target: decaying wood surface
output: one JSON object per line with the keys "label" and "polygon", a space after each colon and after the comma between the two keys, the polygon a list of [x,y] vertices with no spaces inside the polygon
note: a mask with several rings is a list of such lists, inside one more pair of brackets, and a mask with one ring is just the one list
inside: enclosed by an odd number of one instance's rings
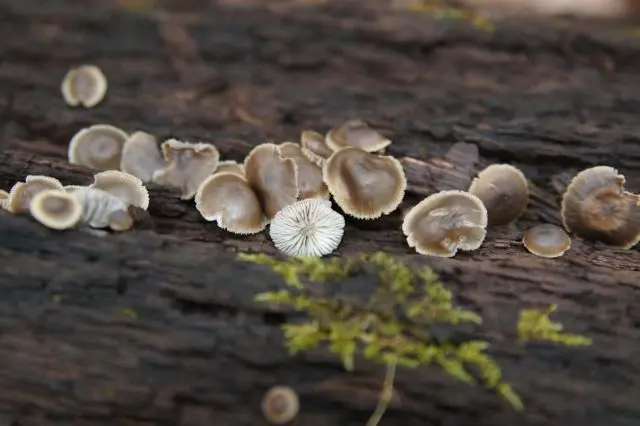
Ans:
{"label": "decaying wood surface", "polygon": [[[349,221],[338,255],[382,249],[415,264],[431,265],[454,290],[458,301],[486,317],[481,336],[489,340],[506,378],[523,397],[527,410],[516,414],[493,394],[454,382],[433,367],[400,371],[396,387],[401,403],[394,403],[381,425],[475,425],[497,426],[634,425],[640,424],[640,254],[574,239],[574,247],[562,258],[548,261],[526,253],[519,242],[523,229],[540,221],[559,223],[559,198],[568,178],[583,167],[604,164],[618,168],[627,178],[629,190],[640,191],[640,80],[640,39],[623,24],[591,24],[588,31],[575,22],[499,22],[492,34],[461,23],[359,3],[251,2],[225,1],[225,7],[194,1],[165,4],[165,12],[125,11],[133,2],[5,0],[0,5],[0,188],[6,189],[28,174],[49,174],[68,184],[90,183],[92,171],[66,163],[66,147],[71,136],[83,126],[102,123],[179,138],[215,142],[225,159],[241,160],[252,145],[268,140],[296,140],[303,129],[324,131],[350,117],[364,118],[394,141],[388,152],[404,161],[410,192],[399,211],[376,222]],[[201,220],[191,203],[179,201],[176,192],[150,185],[151,203],[144,229],[101,239],[79,231],[51,232],[28,218],[0,214],[0,425],[265,425],[258,403],[269,386],[286,383],[299,391],[303,409],[293,424],[309,426],[362,426],[374,406],[382,375],[380,367],[361,362],[352,374],[344,372],[336,358],[322,351],[291,358],[283,348],[279,325],[293,314],[252,302],[255,293],[282,286],[278,277],[262,268],[234,260],[237,251],[275,252],[266,234],[239,238]],[[529,211],[516,226],[491,231],[482,249],[449,260],[416,256],[406,245],[400,230],[403,211],[432,191],[464,184],[478,168],[493,162],[508,162],[520,167],[531,180],[534,194]],[[519,308],[558,303],[558,319],[570,330],[594,338],[592,347],[573,349],[540,344],[521,346],[514,342],[514,326]],[[58,88],[67,68],[83,63],[99,64],[109,79],[109,98],[95,110],[68,109]],[[446,155],[456,141],[460,144],[471,157]],[[376,285],[371,275],[349,279]]]}

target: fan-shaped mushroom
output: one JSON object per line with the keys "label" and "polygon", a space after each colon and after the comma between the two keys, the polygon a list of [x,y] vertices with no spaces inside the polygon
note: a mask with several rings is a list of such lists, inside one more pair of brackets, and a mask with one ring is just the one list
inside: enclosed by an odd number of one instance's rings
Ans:
{"label": "fan-shaped mushroom", "polygon": [[275,386],[265,394],[261,403],[261,407],[263,414],[269,423],[279,425],[287,423],[293,420],[299,412],[300,407],[298,395],[293,389],[287,386]]}
{"label": "fan-shaped mushroom", "polygon": [[8,201],[9,193],[3,190],[0,190],[0,209],[6,209]]}
{"label": "fan-shaped mushroom", "polygon": [[597,166],[582,171],[575,176],[567,188],[563,198],[561,211],[563,223],[566,229],[582,238],[589,240],[597,240],[609,245],[624,248],[631,248],[640,241],[640,199],[638,195],[627,192],[624,187],[625,179],[616,169],[606,166]]}
{"label": "fan-shaped mushroom", "polygon": [[244,169],[244,165],[240,164],[233,160],[220,161],[217,168],[214,172],[214,174],[221,173],[233,173],[244,178],[245,174]]}
{"label": "fan-shaped mushroom", "polygon": [[301,132],[301,149],[304,156],[310,161],[320,167],[322,167],[326,159],[332,155],[333,150],[326,145],[325,138],[322,134],[309,130]]}
{"label": "fan-shaped mushroom", "polygon": [[526,249],[533,254],[541,257],[554,258],[561,256],[571,247],[571,239],[563,229],[558,226],[550,224],[540,224],[528,229],[524,234],[522,242]]}
{"label": "fan-shaped mushroom", "polygon": [[322,172],[321,168],[307,159],[303,154],[300,145],[290,142],[286,142],[279,145],[282,158],[289,158],[293,159],[297,166],[298,187],[299,193],[298,199],[301,200],[311,198],[317,198],[328,199],[330,195],[327,187],[323,180]]}
{"label": "fan-shaped mushroom", "polygon": [[80,203],[70,194],[58,189],[49,189],[38,193],[33,198],[29,206],[30,213],[37,221],[49,228],[59,230],[69,229],[77,225],[82,216],[82,209]]}
{"label": "fan-shaped mushroom", "polygon": [[349,147],[355,147],[367,152],[376,152],[384,149],[391,144],[391,141],[368,126],[364,121],[357,119],[347,121],[341,125],[329,131],[326,136],[325,141],[327,146],[334,151]]}
{"label": "fan-shaped mushroom", "polygon": [[95,170],[118,170],[120,166],[123,148],[128,136],[124,131],[112,125],[98,124],[83,129],[76,133],[70,142],[68,149],[68,158],[70,163],[82,165]]}
{"label": "fan-shaped mushroom", "polygon": [[93,107],[100,103],[106,95],[108,86],[106,77],[98,67],[93,65],[84,65],[72,69],[66,74],[61,85],[62,94],[67,104],[74,107],[80,105],[89,108]]}
{"label": "fan-shaped mushroom", "polygon": [[478,197],[484,204],[488,213],[488,226],[495,226],[506,225],[515,221],[523,214],[529,201],[529,188],[527,180],[523,173],[514,166],[506,164],[494,164],[482,170],[470,185],[468,192]]}
{"label": "fan-shaped mushroom", "polygon": [[428,197],[415,206],[405,215],[402,230],[410,247],[414,247],[419,254],[443,257],[453,257],[458,250],[474,250],[480,247],[486,236],[487,216],[487,210],[479,198],[466,192],[455,190],[439,192]]}
{"label": "fan-shaped mushroom", "polygon": [[138,178],[143,182],[151,182],[154,173],[164,167],[164,162],[155,136],[142,131],[136,131],[127,138],[123,146],[120,166],[120,170]]}
{"label": "fan-shaped mushroom", "polygon": [[323,178],[335,200],[345,213],[360,219],[375,219],[396,209],[404,197],[406,185],[406,180],[403,169],[399,161],[390,156],[382,156],[366,152],[358,148],[350,147],[335,152],[325,163],[323,167]]}
{"label": "fan-shaped mushroom", "polygon": [[164,168],[156,171],[153,175],[153,182],[162,185],[181,189],[181,199],[190,199],[194,197],[200,184],[208,177],[213,174],[218,165],[220,156],[218,150],[214,145],[205,143],[193,143],[185,142],[174,139],[170,139],[162,143],[161,147],[165,162]]}
{"label": "fan-shaped mushroom", "polygon": [[233,233],[240,234],[254,234],[264,230],[267,221],[263,213],[259,199],[245,179],[234,173],[225,172],[212,174],[200,185],[195,196],[196,208],[206,221],[216,221],[219,227]]}
{"label": "fan-shaped mushroom", "polygon": [[60,181],[52,177],[37,175],[30,175],[26,177],[24,182],[17,182],[10,190],[6,204],[6,209],[13,213],[25,213],[29,211],[29,206],[34,196],[46,190],[64,190],[64,187]]}
{"label": "fan-shaped mushroom", "polygon": [[89,187],[100,189],[121,199],[127,206],[131,205],[142,209],[147,210],[149,203],[149,194],[146,188],[140,179],[130,174],[115,170],[109,170],[98,173],[94,175],[94,183]]}
{"label": "fan-shaped mushroom", "polygon": [[298,184],[297,165],[293,159],[282,157],[280,148],[276,145],[271,143],[264,143],[253,148],[246,158],[244,164],[246,179],[260,200],[263,211],[269,220],[281,209],[297,201],[299,193]]}
{"label": "fan-shaped mushroom", "polygon": [[[86,225],[92,228],[105,228],[109,227],[113,219],[112,215],[116,212],[121,211],[127,211],[127,205],[123,200],[100,189],[88,187],[82,187],[74,190],[71,195],[76,198],[82,207],[82,217],[81,222]],[[118,216],[116,219],[120,219]]]}

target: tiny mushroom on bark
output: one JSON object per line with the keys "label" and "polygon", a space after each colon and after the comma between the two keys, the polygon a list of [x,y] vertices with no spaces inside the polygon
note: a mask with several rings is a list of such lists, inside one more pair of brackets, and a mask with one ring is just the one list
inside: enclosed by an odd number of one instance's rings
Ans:
{"label": "tiny mushroom on bark", "polygon": [[334,151],[349,147],[354,147],[359,148],[367,152],[376,152],[381,151],[391,144],[391,141],[368,126],[364,121],[358,119],[354,119],[346,122],[328,132],[325,139],[327,146]]}
{"label": "tiny mushroom on bark", "polygon": [[514,166],[506,164],[495,164],[489,166],[480,172],[470,185],[468,192],[478,197],[484,204],[488,213],[488,226],[498,226],[507,225],[518,219],[526,210],[529,199],[529,188],[527,180],[523,173]]}
{"label": "tiny mushroom on bark", "polygon": [[[82,217],[81,222],[86,225],[92,228],[105,228],[110,227],[113,219],[112,215],[118,211],[127,211],[127,205],[123,200],[100,189],[89,187],[83,187],[75,189],[71,194],[79,202],[82,207]],[[118,215],[116,215],[116,219],[121,219]]]}
{"label": "tiny mushroom on bark", "polygon": [[0,209],[6,209],[8,201],[9,193],[3,190],[0,190]]}
{"label": "tiny mushroom on bark", "polygon": [[304,156],[310,161],[321,168],[325,161],[334,151],[326,145],[325,138],[322,134],[309,130],[301,132],[301,149]]}
{"label": "tiny mushroom on bark", "polygon": [[138,178],[143,182],[151,182],[154,173],[164,167],[164,162],[155,136],[142,131],[136,131],[128,137],[124,143],[120,165],[120,170]]}
{"label": "tiny mushroom on bark", "polygon": [[68,158],[70,163],[82,165],[95,170],[118,170],[120,166],[124,144],[128,137],[127,133],[115,126],[103,124],[98,124],[83,129],[76,133],[70,142],[68,149]]}
{"label": "tiny mushroom on bark", "polygon": [[89,187],[100,189],[119,198],[127,204],[146,210],[148,209],[149,201],[149,194],[147,189],[139,178],[127,173],[115,170],[109,170],[98,173],[94,175],[94,183]]}
{"label": "tiny mushroom on bark", "polygon": [[563,255],[571,246],[571,240],[567,233],[560,227],[552,224],[540,224],[528,229],[524,234],[522,242],[526,249],[533,254],[541,257],[550,258],[555,258]]}
{"label": "tiny mushroom on bark", "polygon": [[282,158],[289,158],[293,159],[297,166],[298,187],[299,193],[298,199],[301,200],[311,198],[315,198],[328,199],[330,196],[329,191],[323,180],[322,169],[307,159],[303,154],[300,145],[290,142],[286,142],[279,145]]}
{"label": "tiny mushroom on bark", "polygon": [[480,247],[486,236],[487,216],[487,211],[482,201],[475,196],[466,192],[455,190],[439,192],[428,197],[412,208],[405,216],[403,221],[402,230],[407,239],[408,245],[415,248],[419,254],[443,257],[453,257],[458,250],[474,250]]}
{"label": "tiny mushroom on bark", "polygon": [[246,158],[244,163],[246,179],[260,200],[262,208],[268,220],[272,219],[279,210],[297,201],[299,195],[297,165],[293,159],[282,157],[280,147],[271,143],[264,143],[253,148]]}
{"label": "tiny mushroom on bark", "polygon": [[624,187],[625,179],[616,169],[606,166],[597,166],[582,171],[575,176],[567,188],[562,200],[562,207],[561,212],[563,223],[566,229],[584,239],[599,241],[612,246],[628,249],[632,247],[640,241],[640,196],[627,192]]}
{"label": "tiny mushroom on bark", "polygon": [[234,173],[225,172],[212,174],[199,187],[195,197],[196,208],[206,221],[216,221],[219,227],[230,232],[238,234],[255,234],[265,229],[267,221],[263,213],[259,199],[244,177]]}
{"label": "tiny mushroom on bark", "polygon": [[87,108],[93,107],[100,103],[106,95],[108,86],[106,77],[99,68],[93,65],[85,65],[71,69],[65,76],[61,86],[61,90],[66,103],[70,106],[74,107],[80,105]]}
{"label": "tiny mushroom on bark", "polygon": [[332,210],[330,201],[322,199],[305,199],[285,207],[277,213],[270,223],[269,234],[276,248],[290,256],[304,256],[321,257],[331,253],[337,248],[341,241],[344,233],[345,221],[342,215]]}
{"label": "tiny mushroom on bark", "polygon": [[212,175],[218,166],[220,156],[218,150],[214,145],[206,143],[193,143],[185,142],[174,139],[170,139],[162,143],[161,147],[164,158],[165,166],[153,174],[153,182],[160,185],[177,188],[181,189],[181,199],[190,199],[194,197],[200,184],[208,177]]}
{"label": "tiny mushroom on bark", "polygon": [[34,196],[29,206],[30,213],[37,221],[49,228],[58,230],[62,230],[72,228],[78,224],[82,216],[82,208],[80,204],[74,196],[59,189],[50,189],[41,192]]}
{"label": "tiny mushroom on bark", "polygon": [[335,152],[325,163],[323,167],[323,178],[335,200],[345,213],[360,219],[375,219],[384,214],[388,214],[396,209],[403,199],[406,186],[406,180],[403,168],[399,161],[390,156],[382,156],[370,153],[354,147],[350,147]]}
{"label": "tiny mushroom on bark", "polygon": [[217,168],[214,172],[214,174],[223,173],[232,173],[237,175],[243,177],[245,176],[244,165],[237,162],[233,160],[220,161]]}
{"label": "tiny mushroom on bark", "polygon": [[269,423],[277,425],[281,425],[292,421],[298,414],[300,407],[299,399],[297,393],[291,388],[287,386],[275,386],[265,394],[261,403],[261,408],[264,416]]}
{"label": "tiny mushroom on bark", "polygon": [[59,190],[63,191],[64,187],[60,181],[52,177],[37,175],[30,175],[26,177],[24,182],[17,182],[10,190],[6,204],[6,209],[13,213],[25,213],[29,211],[29,206],[32,200],[37,194],[46,190]]}

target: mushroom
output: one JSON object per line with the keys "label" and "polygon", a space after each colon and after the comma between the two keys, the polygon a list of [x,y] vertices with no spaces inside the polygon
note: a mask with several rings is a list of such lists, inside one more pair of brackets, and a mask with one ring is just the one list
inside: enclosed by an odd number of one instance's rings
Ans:
{"label": "mushroom", "polygon": [[120,170],[138,178],[143,182],[151,182],[154,173],[164,167],[164,161],[157,143],[155,136],[142,131],[136,131],[127,138],[123,146],[120,164]]}
{"label": "mushroom", "polygon": [[301,132],[301,149],[304,156],[310,161],[320,167],[321,167],[325,161],[334,151],[326,145],[325,138],[322,134],[309,130]]}
{"label": "mushroom", "polygon": [[337,248],[341,241],[344,233],[345,221],[342,215],[332,210],[330,201],[322,199],[305,199],[285,207],[276,214],[271,222],[269,232],[276,248],[290,256],[303,256],[320,257],[330,254]]}
{"label": "mushroom", "polygon": [[466,192],[456,190],[440,191],[426,198],[408,211],[403,220],[402,230],[407,239],[408,245],[415,248],[419,254],[443,257],[453,257],[460,250],[474,250],[480,247],[485,238],[488,219],[487,211],[481,200],[476,196]]}
{"label": "mushroom", "polygon": [[269,423],[279,425],[287,423],[293,420],[299,412],[300,407],[298,395],[293,389],[287,386],[274,386],[264,396],[261,403],[261,407],[263,414]]}
{"label": "mushroom", "polygon": [[399,161],[390,156],[382,156],[370,153],[354,147],[350,147],[335,152],[325,163],[323,167],[323,178],[335,200],[345,213],[360,219],[375,219],[396,209],[403,199],[406,186],[406,180],[403,169]]}
{"label": "mushroom", "polygon": [[161,148],[165,162],[165,166],[161,169],[154,172],[152,179],[154,183],[165,186],[177,188],[181,189],[181,199],[186,200],[194,197],[200,184],[208,177],[213,174],[218,165],[220,156],[218,150],[214,145],[206,143],[193,143],[185,142],[174,139],[170,139],[162,143]]}
{"label": "mushroom", "polygon": [[100,189],[121,199],[127,206],[131,205],[147,211],[149,202],[149,194],[147,189],[143,184],[141,180],[133,175],[116,170],[109,170],[98,173],[94,175],[94,183],[89,187]]}
{"label": "mushroom", "polygon": [[290,142],[286,142],[279,145],[282,158],[289,158],[293,159],[297,166],[297,178],[299,194],[298,199],[301,200],[311,198],[317,198],[328,199],[330,196],[329,191],[323,180],[322,172],[321,168],[306,158],[302,152],[300,145]]}
{"label": "mushroom", "polygon": [[537,256],[548,258],[555,258],[564,254],[571,247],[571,240],[567,233],[560,227],[552,224],[540,224],[528,229],[524,234],[522,242],[527,250]]}
{"label": "mushroom", "polygon": [[68,158],[70,163],[82,165],[95,170],[119,170],[121,162],[123,147],[128,137],[127,133],[120,129],[114,126],[105,124],[98,124],[83,129],[76,133],[70,142],[68,149]]}
{"label": "mushroom", "polygon": [[280,147],[272,143],[264,143],[253,148],[246,158],[244,164],[246,179],[260,200],[263,210],[268,220],[272,219],[279,210],[297,201],[299,195],[297,165],[293,159],[282,157]]}
{"label": "mushroom", "polygon": [[104,98],[106,94],[108,86],[106,77],[99,68],[93,65],[84,65],[72,69],[65,75],[61,87],[62,94],[67,104],[73,107],[80,105],[89,108],[93,107],[100,103]]}
{"label": "mushroom", "polygon": [[9,193],[3,190],[0,190],[0,209],[6,209],[8,205],[8,201]]}
{"label": "mushroom", "polygon": [[529,199],[529,186],[526,178],[520,170],[510,164],[495,164],[489,166],[480,172],[476,178],[471,182],[468,192],[478,197],[484,204],[488,213],[488,226],[494,226],[508,225],[518,219],[526,210]]}
{"label": "mushroom", "polygon": [[228,172],[211,174],[200,186],[195,196],[196,208],[206,221],[216,221],[219,227],[230,232],[238,234],[254,234],[264,230],[267,221],[263,213],[259,199],[244,177]]}
{"label": "mushroom", "polygon": [[612,167],[604,166],[597,166],[579,172],[572,180],[563,196],[561,213],[564,226],[567,230],[585,239],[599,241],[612,246],[628,249],[632,247],[640,241],[640,196],[627,192],[624,187],[625,177]]}
{"label": "mushroom", "polygon": [[245,174],[244,169],[244,165],[240,164],[233,160],[220,161],[217,168],[214,172],[214,174],[221,173],[233,173],[244,178]]}
{"label": "mushroom", "polygon": [[64,190],[64,187],[60,181],[52,177],[39,175],[30,175],[26,177],[24,182],[17,182],[11,189],[9,193],[8,198],[5,203],[6,209],[13,213],[25,213],[29,211],[29,206],[35,195],[46,190]]}
{"label": "mushroom", "polygon": [[69,229],[77,225],[81,219],[82,215],[82,208],[80,204],[73,195],[69,194],[62,190],[56,189],[49,189],[38,193],[33,198],[29,206],[29,210],[32,216],[39,222],[49,228],[59,230]]}
{"label": "mushroom", "polygon": [[348,147],[356,147],[368,152],[376,152],[384,149],[391,144],[391,141],[368,126],[364,121],[358,119],[354,119],[348,121],[337,127],[329,131],[326,136],[325,140],[327,147],[335,151]]}
{"label": "mushroom", "polygon": [[[76,198],[82,207],[82,223],[92,228],[108,228],[114,220],[113,214],[118,211],[127,211],[127,205],[123,200],[100,189],[89,187],[82,187],[75,190],[69,194]],[[121,215],[114,215],[117,223],[117,228],[121,227]]]}
{"label": "mushroom", "polygon": [[134,223],[134,218],[131,213],[127,210],[118,209],[111,212],[108,217],[108,227],[114,231],[120,232],[129,230],[133,227]]}

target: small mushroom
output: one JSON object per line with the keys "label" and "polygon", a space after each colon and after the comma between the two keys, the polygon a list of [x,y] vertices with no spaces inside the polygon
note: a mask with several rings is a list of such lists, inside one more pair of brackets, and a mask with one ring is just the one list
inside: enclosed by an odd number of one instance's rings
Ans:
{"label": "small mushroom", "polygon": [[123,146],[120,166],[120,170],[137,177],[143,182],[151,182],[154,173],[164,167],[164,162],[155,136],[142,131],[136,131],[127,138]]}
{"label": "small mushroom", "polygon": [[640,196],[627,192],[624,187],[625,179],[616,169],[606,166],[597,166],[579,172],[572,180],[563,196],[561,213],[563,222],[566,229],[584,239],[600,241],[608,245],[627,249],[632,247],[640,241]]}
{"label": "small mushroom", "polygon": [[97,188],[87,187],[82,187],[75,190],[69,194],[76,198],[82,207],[82,217],[81,222],[86,225],[92,228],[108,228],[113,221],[112,214],[120,210],[127,211],[127,204],[121,199],[102,190]]}
{"label": "small mushroom", "polygon": [[301,149],[304,156],[310,161],[320,167],[323,165],[327,158],[331,156],[333,150],[326,145],[325,138],[322,134],[309,130],[301,132]]}
{"label": "small mushroom", "polygon": [[293,159],[282,157],[280,147],[272,143],[264,143],[253,148],[245,159],[244,166],[247,181],[258,197],[261,203],[263,211],[268,219],[272,219],[279,210],[297,201],[299,195],[297,165]]}
{"label": "small mushroom", "polygon": [[327,187],[323,180],[322,172],[321,168],[306,158],[302,152],[300,145],[290,142],[286,142],[279,145],[282,158],[289,158],[293,159],[297,166],[298,187],[299,193],[298,199],[301,200],[311,198],[317,198],[328,199],[330,195]]}
{"label": "small mushroom", "polygon": [[67,104],[73,107],[80,105],[86,108],[94,107],[102,101],[106,95],[108,86],[106,77],[98,67],[93,65],[84,65],[72,69],[65,75],[61,87],[62,94]]}
{"label": "small mushroom", "polygon": [[103,124],[98,124],[83,129],[76,133],[70,142],[68,149],[68,158],[70,163],[82,165],[89,168],[97,170],[119,170],[121,162],[123,147],[128,137],[127,133],[115,126]]}
{"label": "small mushroom", "polygon": [[5,209],[7,208],[8,202],[9,193],[3,190],[0,190],[0,209]]}
{"label": "small mushroom", "polygon": [[100,189],[123,200],[127,206],[131,205],[147,211],[149,203],[149,192],[140,179],[130,174],[115,170],[109,170],[98,173],[94,175],[94,183],[89,187]]}
{"label": "small mushroom", "polygon": [[468,192],[478,197],[484,204],[488,213],[488,226],[494,226],[508,225],[518,219],[526,210],[529,199],[529,188],[527,180],[523,173],[514,166],[506,164],[495,164],[489,166],[480,172],[470,185]]}
{"label": "small mushroom", "polygon": [[61,230],[72,228],[78,224],[82,216],[82,209],[80,203],[70,194],[58,189],[49,189],[38,193],[33,198],[29,206],[30,213],[36,220],[45,226],[52,229]]}
{"label": "small mushroom", "polygon": [[124,210],[118,209],[110,213],[108,217],[108,227],[114,231],[120,232],[129,230],[133,227],[134,223],[134,219],[128,210]]}
{"label": "small mushroom", "polygon": [[403,221],[402,230],[407,239],[408,245],[415,248],[419,254],[443,257],[453,257],[460,250],[475,250],[480,247],[485,238],[488,217],[486,208],[479,198],[466,192],[455,190],[448,190],[431,195],[412,208],[405,216]]}
{"label": "small mushroom", "polygon": [[383,150],[392,143],[391,141],[368,126],[364,121],[358,119],[354,119],[348,121],[337,127],[329,131],[326,136],[325,141],[327,146],[334,151],[349,147],[355,147],[367,152],[375,152]]}
{"label": "small mushroom", "polygon": [[245,174],[244,169],[244,165],[240,164],[233,160],[220,161],[217,168],[214,172],[214,174],[221,173],[233,173],[244,178]]}
{"label": "small mushroom", "polygon": [[199,187],[195,197],[196,208],[206,221],[216,221],[219,227],[230,232],[238,234],[255,234],[265,229],[267,221],[263,213],[259,199],[244,177],[228,172],[212,174]]}
{"label": "small mushroom", "polygon": [[13,213],[25,213],[29,211],[29,206],[32,200],[37,194],[46,190],[64,190],[64,187],[60,181],[52,177],[39,175],[30,175],[26,177],[24,182],[17,182],[10,190],[6,204],[6,209]]}
{"label": "small mushroom", "polygon": [[261,407],[263,414],[269,423],[277,425],[281,425],[292,421],[298,414],[300,407],[299,399],[297,393],[291,388],[287,386],[274,386],[265,394],[261,403]]}
{"label": "small mushroom", "polygon": [[330,201],[322,199],[305,199],[285,207],[277,213],[271,221],[269,233],[276,248],[290,256],[305,256],[320,257],[330,254],[337,248],[341,241],[344,233],[345,221],[342,215],[332,210]]}
{"label": "small mushroom", "polygon": [[402,166],[399,161],[390,156],[382,156],[370,153],[354,147],[350,147],[335,152],[325,163],[323,167],[323,178],[335,200],[345,213],[360,219],[375,219],[384,214],[388,214],[395,210],[403,199],[406,186],[406,180]]}
{"label": "small mushroom", "polygon": [[533,254],[541,257],[550,258],[555,258],[563,255],[571,247],[571,240],[567,233],[560,227],[552,224],[540,224],[528,229],[524,234],[522,242],[527,250]]}
{"label": "small mushroom", "polygon": [[218,150],[214,145],[205,143],[193,143],[185,142],[174,139],[170,139],[162,143],[161,148],[165,162],[165,166],[153,174],[153,182],[160,185],[177,188],[181,189],[181,199],[186,200],[194,197],[200,184],[211,175],[213,174],[218,165],[220,156]]}

